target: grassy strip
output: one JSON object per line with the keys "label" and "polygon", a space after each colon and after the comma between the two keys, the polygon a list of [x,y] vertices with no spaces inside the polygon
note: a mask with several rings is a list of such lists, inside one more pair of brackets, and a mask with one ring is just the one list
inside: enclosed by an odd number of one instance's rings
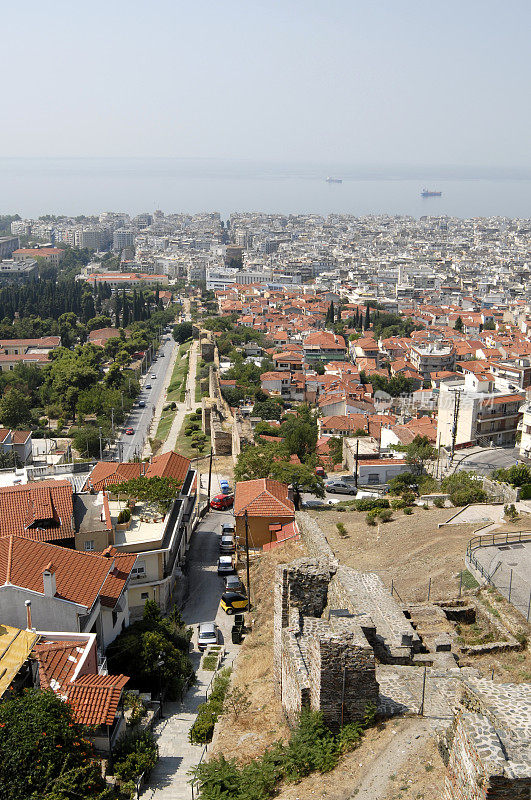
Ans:
{"label": "grassy strip", "polygon": [[194,458],[206,452],[206,447],[198,451],[198,448],[194,446],[191,436],[185,435],[185,431],[189,423],[193,422],[201,424],[201,418],[196,416],[195,411],[185,416],[181,429],[177,437],[175,450],[186,458]]}
{"label": "grassy strip", "polygon": [[175,363],[166,395],[165,409],[162,413],[154,438],[164,443],[169,433],[176,413],[176,409],[167,408],[168,404],[179,401],[181,393],[184,392],[189,358],[185,356],[191,346],[191,341],[180,346],[178,356]]}
{"label": "grassy strip", "polygon": [[231,670],[230,668],[223,668],[216,676],[212,685],[212,691],[206,703],[200,705],[198,709],[198,714],[189,732],[189,739],[192,744],[203,744],[211,742],[215,724],[223,709],[223,704],[229,687]]}

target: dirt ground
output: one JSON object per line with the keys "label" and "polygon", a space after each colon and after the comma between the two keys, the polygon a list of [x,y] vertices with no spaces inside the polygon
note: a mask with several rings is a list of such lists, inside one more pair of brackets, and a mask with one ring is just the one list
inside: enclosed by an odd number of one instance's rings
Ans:
{"label": "dirt ground", "polygon": [[289,738],[289,730],[282,712],[280,701],[275,691],[273,676],[273,590],[274,572],[277,565],[289,562],[306,554],[303,545],[297,542],[289,542],[267,553],[262,554],[251,566],[251,581],[254,610],[249,616],[253,619],[253,631],[247,634],[237,659],[232,685],[244,689],[250,702],[250,708],[237,719],[231,712],[224,714],[211,752],[222,753],[227,757],[236,757],[241,761],[246,761],[259,755],[276,740]]}
{"label": "dirt ground", "polygon": [[[386,586],[390,588],[393,580],[395,589],[404,602],[427,600],[429,583],[431,577],[430,599],[442,599],[456,596],[459,589],[459,573],[463,570],[466,546],[477,524],[448,525],[438,529],[438,524],[445,521],[455,513],[455,509],[424,509],[416,506],[411,515],[404,515],[402,510],[393,511],[392,521],[373,527],[367,525],[365,512],[347,511],[342,512],[334,511],[310,512],[320,525],[340,562],[356,569],[378,573]],[[340,522],[346,527],[346,536],[340,536],[335,526]]]}

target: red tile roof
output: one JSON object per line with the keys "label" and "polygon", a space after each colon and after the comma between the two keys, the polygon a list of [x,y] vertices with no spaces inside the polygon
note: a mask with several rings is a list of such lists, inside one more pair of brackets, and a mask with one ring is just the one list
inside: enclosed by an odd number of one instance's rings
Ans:
{"label": "red tile roof", "polygon": [[39,593],[44,594],[43,570],[51,564],[55,573],[56,587],[55,597],[91,608],[99,596],[103,605],[114,607],[124,588],[137,554],[115,555],[111,548],[108,556],[97,553],[91,554],[17,536],[5,536],[0,538],[0,585],[8,584]]}
{"label": "red tile roof", "polygon": [[186,477],[191,463],[189,459],[178,454],[173,451],[170,451],[154,457],[149,465],[146,474],[147,477],[164,477],[173,479],[182,483]]}
{"label": "red tile roof", "polygon": [[73,492],[71,483],[67,480],[59,481],[50,480],[0,488],[0,536],[13,535],[24,536],[41,542],[60,540],[74,537],[73,516]]}
{"label": "red tile roof", "polygon": [[129,680],[129,676],[121,675],[83,675],[70,686],[67,693],[68,701],[72,708],[75,720],[81,724],[89,726],[112,725],[114,721],[123,689]]}
{"label": "red tile roof", "polygon": [[245,510],[249,516],[272,517],[294,517],[294,505],[288,496],[288,487],[284,484],[274,480],[265,478],[253,480],[237,482],[235,491],[234,512],[235,516],[242,516]]}
{"label": "red tile roof", "polygon": [[52,689],[58,692],[66,692],[67,685],[71,683],[79,662],[85,651],[87,640],[76,641],[64,640],[60,641],[45,642],[35,645],[33,652],[38,662],[39,668],[39,684],[41,689]]}

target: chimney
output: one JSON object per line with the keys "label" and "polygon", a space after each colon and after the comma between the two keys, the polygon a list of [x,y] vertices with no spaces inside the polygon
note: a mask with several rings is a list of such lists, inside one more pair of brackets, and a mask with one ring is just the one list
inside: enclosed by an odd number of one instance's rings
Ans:
{"label": "chimney", "polygon": [[31,602],[30,600],[26,600],[25,602],[27,618],[27,625],[26,630],[31,631],[32,629],[31,607]]}
{"label": "chimney", "polygon": [[54,565],[51,561],[43,570],[43,584],[44,592],[45,596],[50,597],[54,597],[56,593],[56,578]]}

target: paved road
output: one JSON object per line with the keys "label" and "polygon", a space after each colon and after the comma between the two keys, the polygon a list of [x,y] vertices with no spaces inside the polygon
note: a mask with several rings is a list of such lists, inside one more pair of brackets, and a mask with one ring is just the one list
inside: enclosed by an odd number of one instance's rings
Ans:
{"label": "paved road", "polygon": [[473,471],[486,475],[496,469],[506,469],[522,460],[518,448],[488,448],[465,457],[459,461],[460,456],[457,452],[454,461],[457,462],[455,466],[456,471],[460,470]]}
{"label": "paved road", "polygon": [[531,542],[526,542],[505,544],[501,543],[497,545],[478,548],[474,550],[474,555],[485,571],[491,577],[491,581],[502,595],[511,601],[524,617],[528,615],[531,605]]}
{"label": "paved road", "polygon": [[232,618],[220,610],[219,603],[224,581],[217,574],[217,560],[219,556],[219,537],[222,521],[234,520],[229,512],[210,512],[200,524],[193,535],[187,561],[190,594],[182,613],[185,622],[194,629],[192,658],[197,674],[197,682],[188,692],[182,703],[166,703],[164,710],[165,718],[158,723],[155,729],[159,751],[159,760],[142,795],[143,800],[190,800],[191,789],[188,783],[190,769],[198,763],[202,752],[202,747],[191,745],[188,740],[188,732],[196,717],[198,706],[205,701],[205,694],[213,673],[199,669],[200,656],[196,647],[197,625],[202,622],[216,620],[221,632],[220,640],[225,646],[227,652],[222,666],[230,665],[240,646],[231,643]]}
{"label": "paved road", "polygon": [[[124,423],[124,430],[130,427],[134,429],[134,435],[128,435],[123,433],[118,437],[116,445],[115,452],[124,461],[130,461],[136,456],[142,455],[144,444],[147,439],[149,427],[153,414],[153,410],[164,390],[166,373],[170,367],[171,355],[175,348],[180,347],[172,338],[163,342],[156,360],[141,381],[141,391],[138,398],[146,403],[145,408],[139,408],[138,400]],[[151,385],[151,389],[142,388],[147,384]],[[154,380],[150,375],[155,375]]]}

